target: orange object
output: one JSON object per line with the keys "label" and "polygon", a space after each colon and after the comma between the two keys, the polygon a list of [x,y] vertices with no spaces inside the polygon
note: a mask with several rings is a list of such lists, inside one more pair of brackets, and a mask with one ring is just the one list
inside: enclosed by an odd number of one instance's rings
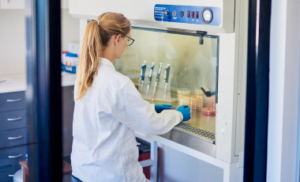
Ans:
{"label": "orange object", "polygon": [[202,109],[202,111],[203,115],[210,116],[215,116],[216,112],[215,110],[210,110],[209,108],[206,108]]}
{"label": "orange object", "polygon": [[208,108],[204,108],[202,111],[203,115],[212,116],[214,116],[216,113],[216,109],[215,96],[212,96],[208,98]]}
{"label": "orange object", "polygon": [[196,110],[201,111],[203,107],[203,101],[202,96],[192,95],[189,97],[189,106],[191,109],[192,110]]}
{"label": "orange object", "polygon": [[[143,172],[146,178],[150,180],[151,170],[150,172],[151,168],[150,166],[146,167],[143,167]],[[147,160],[150,159],[150,153],[143,153],[145,154],[140,154],[138,160],[139,161]]]}
{"label": "orange object", "polygon": [[[151,172],[151,166],[147,166],[149,167],[143,167],[143,172],[145,176],[148,180],[150,180]],[[148,152],[150,153],[139,154],[139,156],[138,161],[142,161],[150,159],[151,158],[150,154],[152,153]],[[159,154],[159,148],[157,154],[158,156]]]}
{"label": "orange object", "polygon": [[[23,166],[23,182],[29,182],[29,174],[28,161],[22,161],[18,163],[22,166]],[[72,168],[71,164],[67,163],[66,161],[62,161],[63,163],[63,174],[71,174],[72,172]]]}
{"label": "orange object", "polygon": [[212,96],[208,98],[208,106],[209,110],[214,110],[215,111],[216,110],[215,97],[216,96]]}

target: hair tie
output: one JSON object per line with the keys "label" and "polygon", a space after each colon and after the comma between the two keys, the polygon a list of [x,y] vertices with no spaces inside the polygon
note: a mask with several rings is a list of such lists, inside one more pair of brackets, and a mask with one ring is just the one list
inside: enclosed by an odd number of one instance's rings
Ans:
{"label": "hair tie", "polygon": [[97,25],[99,26],[99,20],[95,20],[97,21]]}

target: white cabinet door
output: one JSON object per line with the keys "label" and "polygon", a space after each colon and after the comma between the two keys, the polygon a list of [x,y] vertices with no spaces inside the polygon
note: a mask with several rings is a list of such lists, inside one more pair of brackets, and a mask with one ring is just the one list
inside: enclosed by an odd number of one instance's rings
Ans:
{"label": "white cabinet door", "polygon": [[24,9],[25,7],[25,0],[1,0],[1,9]]}
{"label": "white cabinet door", "polygon": [[64,9],[68,9],[69,7],[69,0],[61,0],[61,8]]}
{"label": "white cabinet door", "polygon": [[[25,7],[25,0],[0,0],[1,1],[1,5],[0,8],[3,9],[24,9]],[[64,9],[68,9],[69,5],[69,0],[61,0],[61,8]]]}

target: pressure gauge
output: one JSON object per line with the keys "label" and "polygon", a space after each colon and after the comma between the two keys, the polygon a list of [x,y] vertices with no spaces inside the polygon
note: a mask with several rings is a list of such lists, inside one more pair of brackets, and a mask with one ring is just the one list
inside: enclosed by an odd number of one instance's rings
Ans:
{"label": "pressure gauge", "polygon": [[207,24],[211,22],[213,17],[213,14],[211,10],[212,9],[207,8],[203,9],[202,13],[202,17],[201,15],[203,22]]}

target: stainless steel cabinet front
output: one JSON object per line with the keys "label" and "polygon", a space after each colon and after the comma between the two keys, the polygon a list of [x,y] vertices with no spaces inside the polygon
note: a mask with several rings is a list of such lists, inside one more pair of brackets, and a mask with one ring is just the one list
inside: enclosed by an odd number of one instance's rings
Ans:
{"label": "stainless steel cabinet front", "polygon": [[27,128],[24,128],[20,129],[12,130],[0,132],[0,148],[7,147],[9,147],[19,145],[26,144],[27,142]]}
{"label": "stainless steel cabinet front", "polygon": [[3,131],[15,129],[22,128],[26,127],[26,110],[16,110],[18,111],[0,112],[0,131]]}
{"label": "stainless steel cabinet front", "polygon": [[20,161],[22,161],[26,160],[27,148],[27,146],[21,146],[23,147],[18,147],[5,149],[1,149],[0,152],[0,168],[4,168],[9,167],[18,166]]}
{"label": "stainless steel cabinet front", "polygon": [[25,109],[26,107],[25,92],[23,91],[21,92],[16,92],[0,94],[0,112],[7,111],[11,111]]}
{"label": "stainless steel cabinet front", "polygon": [[13,182],[13,176],[17,170],[18,171],[20,168],[21,170],[21,166],[14,166],[16,167],[12,167],[3,169],[0,168],[0,181],[3,182]]}

